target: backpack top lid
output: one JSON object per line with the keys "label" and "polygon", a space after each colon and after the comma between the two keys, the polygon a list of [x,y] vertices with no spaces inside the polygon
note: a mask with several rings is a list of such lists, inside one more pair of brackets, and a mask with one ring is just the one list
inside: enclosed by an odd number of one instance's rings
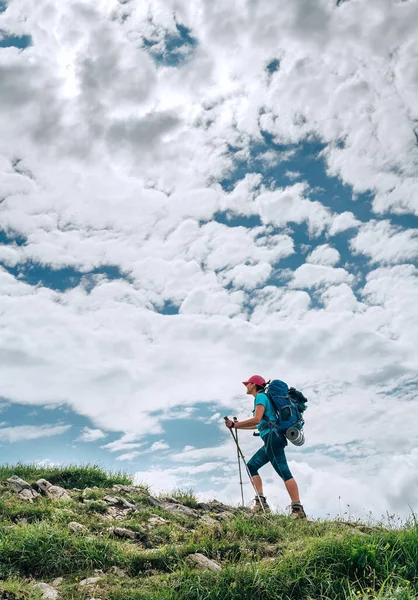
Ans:
{"label": "backpack top lid", "polygon": [[273,398],[278,397],[282,398],[287,397],[289,392],[289,388],[287,384],[280,380],[276,379],[271,381],[268,385],[267,392]]}

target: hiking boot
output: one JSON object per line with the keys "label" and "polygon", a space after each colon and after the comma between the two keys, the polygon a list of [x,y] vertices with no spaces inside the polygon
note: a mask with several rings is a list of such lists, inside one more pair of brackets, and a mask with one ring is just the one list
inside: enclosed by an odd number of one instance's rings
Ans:
{"label": "hiking boot", "polygon": [[291,510],[290,517],[294,519],[308,520],[307,519],[307,517],[303,507],[300,502],[292,502],[291,506]]}
{"label": "hiking boot", "polygon": [[255,497],[255,504],[252,510],[253,513],[257,513],[261,512],[262,513],[266,512],[270,512],[270,508],[266,500],[265,496],[261,495]]}

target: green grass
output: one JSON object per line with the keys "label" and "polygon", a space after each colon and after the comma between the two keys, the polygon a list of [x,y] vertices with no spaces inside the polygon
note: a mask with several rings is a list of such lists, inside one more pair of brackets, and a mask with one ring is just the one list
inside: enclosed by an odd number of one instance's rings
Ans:
{"label": "green grass", "polygon": [[[66,467],[60,472],[55,468],[53,473],[59,481],[77,481],[76,487],[100,487],[84,494],[92,503],[84,503],[81,491],[73,493],[73,502],[61,503],[39,498],[32,504],[20,501],[4,488],[0,489],[0,600],[20,600],[40,597],[30,586],[33,581],[51,582],[57,576],[65,577],[60,592],[60,600],[88,600],[93,597],[108,600],[348,600],[418,600],[418,526],[414,519],[396,528],[381,525],[363,528],[349,527],[338,521],[295,522],[285,515],[271,515],[269,520],[233,509],[234,517],[214,524],[203,523],[198,517],[183,515],[149,505],[143,490],[112,494],[126,497],[136,504],[138,511],[113,522],[109,520],[102,498],[115,482],[127,483],[131,480],[115,481],[119,475],[102,473],[97,467]],[[31,466],[0,467],[1,479],[16,473],[30,482],[42,477],[51,480],[50,475]],[[192,566],[186,557],[198,551],[222,566],[219,572],[202,572]],[[119,540],[108,529],[112,526],[125,527],[139,533],[138,540]],[[187,506],[198,507],[193,490],[175,490],[172,496]],[[105,573],[93,589],[80,588],[79,581],[94,574],[96,568]],[[68,529],[69,521],[76,521],[87,527],[86,531],[75,533]],[[163,517],[165,522],[150,524],[149,519],[156,516]],[[127,573],[124,578],[111,571],[115,566]]]}
{"label": "green grass", "polygon": [[4,481],[13,475],[16,475],[31,484],[35,483],[38,479],[43,478],[48,480],[51,484],[61,486],[67,489],[92,487],[96,486],[100,488],[104,488],[111,487],[115,484],[122,484],[127,485],[132,484],[132,477],[124,472],[118,472],[106,473],[98,465],[69,465],[64,467],[41,467],[35,464],[24,464],[20,463],[16,465],[0,465],[0,482]]}
{"label": "green grass", "polygon": [[176,488],[170,495],[170,496],[184,505],[194,509],[198,508],[198,502],[195,494],[192,489],[188,489]]}

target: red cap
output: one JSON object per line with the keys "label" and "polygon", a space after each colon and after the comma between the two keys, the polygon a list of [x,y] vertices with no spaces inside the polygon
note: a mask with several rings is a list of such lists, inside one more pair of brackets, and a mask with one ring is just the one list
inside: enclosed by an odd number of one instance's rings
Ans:
{"label": "red cap", "polygon": [[251,376],[248,380],[243,382],[244,385],[246,385],[250,382],[260,386],[267,384],[264,378],[258,375]]}

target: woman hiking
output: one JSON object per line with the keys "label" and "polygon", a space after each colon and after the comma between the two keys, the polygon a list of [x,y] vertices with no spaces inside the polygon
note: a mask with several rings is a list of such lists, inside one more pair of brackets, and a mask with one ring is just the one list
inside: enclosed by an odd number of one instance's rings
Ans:
{"label": "woman hiking", "polygon": [[242,383],[246,386],[246,394],[254,396],[254,403],[253,418],[241,421],[233,421],[228,419],[224,422],[228,428],[232,428],[248,430],[258,429],[264,445],[254,455],[248,462],[248,468],[258,494],[255,499],[254,512],[265,510],[270,510],[263,492],[262,480],[258,473],[261,467],[270,462],[275,470],[283,480],[291,501],[291,518],[306,520],[306,515],[300,500],[298,486],[289,469],[286,458],[284,449],[287,444],[287,438],[275,426],[277,422],[276,413],[271,401],[265,393],[266,381],[260,375],[255,375]]}

